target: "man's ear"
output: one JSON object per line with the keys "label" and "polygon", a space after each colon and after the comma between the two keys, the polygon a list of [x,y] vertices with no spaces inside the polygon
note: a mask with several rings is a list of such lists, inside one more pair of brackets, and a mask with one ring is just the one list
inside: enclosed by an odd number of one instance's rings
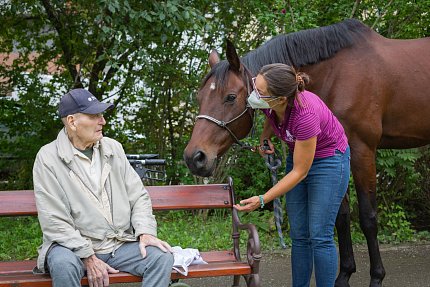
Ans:
{"label": "man's ear", "polygon": [[73,115],[68,115],[66,118],[66,123],[68,128],[74,131],[76,130],[76,117]]}

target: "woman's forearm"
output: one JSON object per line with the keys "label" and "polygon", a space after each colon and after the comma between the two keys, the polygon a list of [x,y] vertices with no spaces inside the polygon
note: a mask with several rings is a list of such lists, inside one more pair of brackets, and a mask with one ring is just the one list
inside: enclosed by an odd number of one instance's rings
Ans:
{"label": "woman's forearm", "polygon": [[290,172],[285,176],[275,185],[271,188],[263,195],[264,203],[265,203],[269,202],[282,195],[286,193],[292,189],[306,177],[306,173],[303,173],[293,170]]}

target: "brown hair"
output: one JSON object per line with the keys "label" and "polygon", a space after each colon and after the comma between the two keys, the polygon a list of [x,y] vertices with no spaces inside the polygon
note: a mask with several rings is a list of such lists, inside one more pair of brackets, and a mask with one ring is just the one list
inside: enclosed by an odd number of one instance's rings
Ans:
{"label": "brown hair", "polygon": [[296,98],[298,92],[304,91],[306,86],[310,81],[309,76],[306,74],[301,72],[297,72],[294,68],[288,65],[279,63],[270,64],[263,66],[259,72],[259,74],[263,76],[266,81],[267,85],[267,90],[271,96],[278,97]]}

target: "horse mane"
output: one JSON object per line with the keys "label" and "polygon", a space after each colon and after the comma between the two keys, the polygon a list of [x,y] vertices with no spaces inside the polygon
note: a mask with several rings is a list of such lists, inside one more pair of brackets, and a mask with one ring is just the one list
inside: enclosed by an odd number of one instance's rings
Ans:
{"label": "horse mane", "polygon": [[[360,21],[355,19],[349,19],[327,26],[300,31],[292,33],[279,35],[271,39],[256,49],[246,54],[241,60],[254,76],[256,75],[263,65],[274,63],[284,63],[297,68],[318,63],[334,56],[340,50],[351,46],[359,41],[363,41],[371,29]],[[224,86],[229,68],[229,64],[225,59],[213,67],[203,80],[202,85],[204,85],[209,78],[213,76],[217,79],[218,86]]]}
{"label": "horse mane", "polygon": [[348,19],[341,22],[327,26],[312,29],[304,30],[293,33],[280,35],[273,38],[258,48],[246,54],[241,60],[253,74],[257,74],[260,68],[266,64],[277,63],[284,63],[297,68],[318,63],[334,56],[340,50],[351,46],[358,41],[363,39],[371,29],[356,19]]}

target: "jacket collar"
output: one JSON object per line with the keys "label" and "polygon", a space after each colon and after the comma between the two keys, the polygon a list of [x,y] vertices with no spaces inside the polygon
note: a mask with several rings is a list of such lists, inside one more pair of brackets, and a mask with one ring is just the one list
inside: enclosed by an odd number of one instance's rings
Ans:
{"label": "jacket collar", "polygon": [[[74,153],[72,145],[68,137],[67,132],[65,128],[63,128],[59,133],[57,137],[57,151],[60,158],[68,165],[71,163],[74,157]],[[106,159],[113,155],[113,151],[111,146],[109,145],[108,141],[103,138],[95,144],[99,149],[100,147],[101,154],[104,159]]]}

